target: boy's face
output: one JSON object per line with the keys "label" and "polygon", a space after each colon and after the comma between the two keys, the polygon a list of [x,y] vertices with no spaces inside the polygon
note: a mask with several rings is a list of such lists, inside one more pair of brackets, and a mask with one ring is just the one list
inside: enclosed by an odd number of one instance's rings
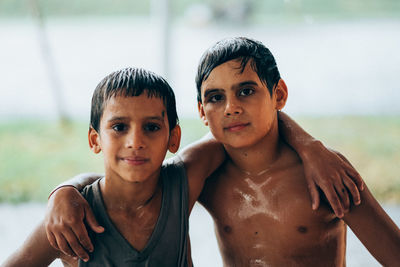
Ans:
{"label": "boy's face", "polygon": [[162,100],[155,97],[151,98],[147,97],[146,93],[142,93],[142,95],[133,97],[116,96],[109,99],[106,104],[100,122],[99,134],[93,129],[89,129],[89,142],[92,149],[95,153],[103,152],[106,176],[111,176],[121,178],[126,181],[133,182],[143,182],[149,178],[159,174],[159,171],[168,149],[173,153],[177,151],[180,139],[180,130],[179,126],[175,127],[170,134],[166,109]]}
{"label": "boy's face", "polygon": [[239,148],[247,147],[255,144],[268,134],[272,125],[277,119],[277,110],[283,108],[287,95],[287,89],[282,79],[278,84],[272,96],[272,98],[266,85],[262,83],[257,74],[251,67],[251,61],[248,62],[243,72],[241,74],[241,64],[240,60],[235,59],[226,62],[213,69],[207,80],[203,81],[201,88],[202,103],[198,103],[200,115],[205,124],[209,126],[211,131],[217,140],[228,146]]}

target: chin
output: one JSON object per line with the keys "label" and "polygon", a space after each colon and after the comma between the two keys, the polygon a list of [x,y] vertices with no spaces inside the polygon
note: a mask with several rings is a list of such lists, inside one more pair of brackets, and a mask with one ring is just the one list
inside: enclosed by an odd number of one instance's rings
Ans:
{"label": "chin", "polygon": [[254,142],[251,140],[242,137],[240,138],[236,138],[229,140],[226,142],[221,142],[227,146],[228,146],[235,149],[242,149],[250,147],[256,144],[256,142]]}
{"label": "chin", "polygon": [[129,183],[134,183],[136,184],[141,183],[146,179],[143,179],[144,176],[139,175],[136,173],[134,174],[127,174],[123,176],[121,176],[122,180]]}
{"label": "chin", "polygon": [[140,184],[146,181],[147,180],[139,179],[125,179],[125,181],[131,184]]}
{"label": "chin", "polygon": [[143,182],[139,179],[130,177],[123,177],[125,178],[121,178],[126,182],[131,183],[137,183],[135,184],[140,183]]}

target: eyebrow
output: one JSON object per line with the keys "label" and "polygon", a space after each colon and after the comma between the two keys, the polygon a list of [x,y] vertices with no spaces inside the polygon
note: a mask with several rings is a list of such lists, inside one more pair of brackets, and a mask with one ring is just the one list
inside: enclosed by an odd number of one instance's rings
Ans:
{"label": "eyebrow", "polygon": [[126,117],[121,117],[116,116],[112,117],[106,121],[111,122],[125,120],[128,118]]}
{"label": "eyebrow", "polygon": [[159,116],[149,116],[151,117],[146,117],[146,119],[153,120],[158,120],[159,121],[164,122],[164,117],[162,116],[163,117]]}
{"label": "eyebrow", "polygon": [[237,85],[234,86],[241,87],[248,85],[253,85],[257,86],[260,85],[256,82],[252,80],[250,80],[242,82]]}
{"label": "eyebrow", "polygon": [[225,90],[221,89],[214,88],[212,89],[206,89],[206,91],[204,93],[204,98],[205,98],[209,95],[215,92],[220,92]]}
{"label": "eyebrow", "polygon": [[[164,122],[164,113],[163,111],[162,116],[151,116],[145,117],[145,119],[150,120],[156,120],[162,122]],[[128,117],[119,116],[115,116],[110,119],[106,121],[109,122],[121,121],[129,119]]]}

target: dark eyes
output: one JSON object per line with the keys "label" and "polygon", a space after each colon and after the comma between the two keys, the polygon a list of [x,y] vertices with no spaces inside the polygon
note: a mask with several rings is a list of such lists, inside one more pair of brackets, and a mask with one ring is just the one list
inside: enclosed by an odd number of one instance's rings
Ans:
{"label": "dark eyes", "polygon": [[239,96],[245,96],[252,95],[254,93],[254,89],[250,88],[245,88],[239,91]]}
{"label": "dark eyes", "polygon": [[120,124],[116,124],[112,126],[112,129],[117,132],[121,132],[127,129],[127,126],[125,124],[119,123]]}
{"label": "dark eyes", "polygon": [[222,100],[223,98],[223,96],[218,94],[214,95],[213,95],[209,97],[207,102],[215,103]]}
{"label": "dark eyes", "polygon": [[[252,88],[242,88],[244,89],[240,89],[237,94],[239,97],[243,97],[253,95],[255,92],[256,91]],[[206,102],[215,103],[216,103],[223,100],[224,99],[224,95],[222,94],[214,94],[209,97]]]}
{"label": "dark eyes", "polygon": [[[152,123],[148,123],[143,126],[143,130],[147,132],[154,132],[160,130],[161,128],[158,124]],[[114,125],[113,124],[112,129],[116,132],[123,132],[127,130],[128,128],[127,124],[119,123]]]}
{"label": "dark eyes", "polygon": [[144,130],[150,132],[154,132],[159,130],[162,128],[159,125],[151,123],[148,124],[147,124],[144,126]]}

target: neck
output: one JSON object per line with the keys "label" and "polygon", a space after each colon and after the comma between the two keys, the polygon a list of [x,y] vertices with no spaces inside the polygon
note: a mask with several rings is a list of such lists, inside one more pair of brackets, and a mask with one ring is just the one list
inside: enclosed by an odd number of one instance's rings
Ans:
{"label": "neck", "polygon": [[100,182],[101,191],[107,210],[117,210],[123,212],[133,212],[141,209],[149,204],[161,194],[160,173],[158,173],[147,179],[143,182],[137,182],[137,183],[125,181],[119,177],[115,177],[111,175],[107,176]]}
{"label": "neck", "polygon": [[262,138],[256,143],[246,147],[236,148],[225,145],[224,146],[233,164],[240,170],[246,174],[255,176],[260,175],[264,173],[276,162],[279,157],[281,148],[281,143],[278,130],[278,126],[277,122],[274,122],[269,132]]}

